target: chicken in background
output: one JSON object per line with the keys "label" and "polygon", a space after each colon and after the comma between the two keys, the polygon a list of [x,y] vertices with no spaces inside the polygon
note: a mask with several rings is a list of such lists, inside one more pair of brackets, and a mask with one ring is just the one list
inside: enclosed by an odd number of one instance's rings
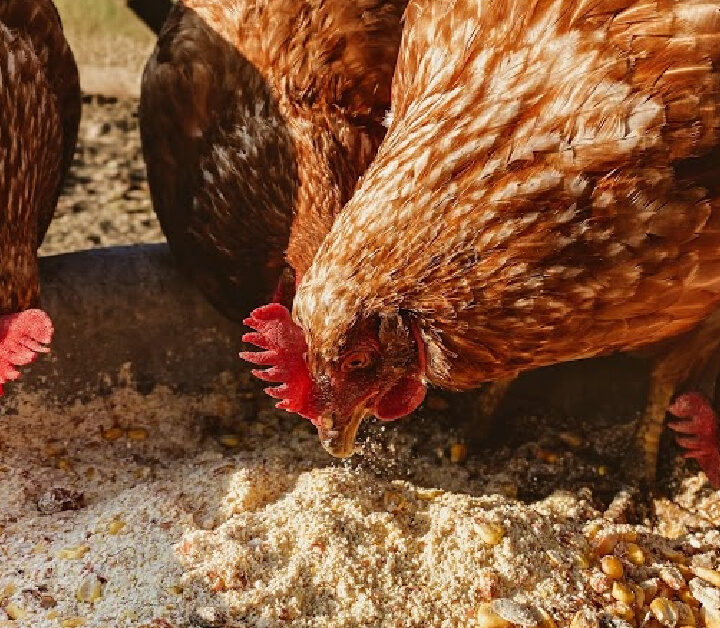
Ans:
{"label": "chicken in background", "polygon": [[[392,93],[392,123],[377,155],[299,282],[292,314],[277,302],[257,309],[246,323],[257,330],[246,338],[265,350],[244,357],[269,368],[261,378],[280,384],[269,393],[281,399],[279,405],[313,420],[325,448],[334,456],[350,456],[360,421],[368,414],[388,421],[408,414],[422,402],[428,384],[460,391],[550,364],[640,348],[685,334],[680,341],[666,345],[656,360],[647,409],[637,429],[638,474],[653,479],[662,421],[677,385],[702,369],[720,341],[717,317],[709,316],[720,300],[720,14],[716,1],[579,0],[483,2],[476,0],[414,0],[409,3]],[[688,444],[710,478],[717,478],[717,443],[691,423],[683,426],[697,438]]]}
{"label": "chicken in background", "polygon": [[45,345],[51,341],[53,329],[50,317],[39,308],[39,286],[37,250],[43,239],[55,209],[63,180],[70,166],[75,148],[81,109],[81,99],[78,72],[73,55],[64,36],[59,16],[51,0],[3,0],[0,4],[0,395],[3,384],[20,376],[18,368],[31,362],[37,354],[49,351]]}
{"label": "chicken in background", "polygon": [[360,174],[368,167],[386,131],[383,121],[390,104],[390,86],[401,36],[401,19],[407,0],[186,0],[174,4],[143,77],[140,117],[143,146],[154,207],[170,246],[183,269],[222,313],[239,320],[253,307],[271,298],[292,304],[296,280],[305,273],[338,212],[350,198]]}

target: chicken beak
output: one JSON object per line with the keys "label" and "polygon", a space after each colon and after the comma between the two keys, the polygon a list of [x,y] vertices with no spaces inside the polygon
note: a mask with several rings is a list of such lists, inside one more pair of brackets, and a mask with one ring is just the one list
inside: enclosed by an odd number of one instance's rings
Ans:
{"label": "chicken beak", "polygon": [[355,451],[355,441],[359,427],[363,419],[369,411],[361,405],[352,411],[346,420],[331,411],[322,415],[318,428],[319,437],[322,445],[329,454],[337,458],[346,458],[352,456]]}

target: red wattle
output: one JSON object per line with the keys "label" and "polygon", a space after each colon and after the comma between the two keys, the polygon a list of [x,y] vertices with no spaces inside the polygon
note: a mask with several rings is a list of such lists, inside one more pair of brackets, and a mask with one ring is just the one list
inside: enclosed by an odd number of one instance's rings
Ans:
{"label": "red wattle", "polygon": [[406,416],[415,410],[422,402],[426,393],[426,386],[416,377],[409,376],[402,379],[389,390],[384,393],[376,402],[373,412],[378,419],[386,421],[392,421]]}

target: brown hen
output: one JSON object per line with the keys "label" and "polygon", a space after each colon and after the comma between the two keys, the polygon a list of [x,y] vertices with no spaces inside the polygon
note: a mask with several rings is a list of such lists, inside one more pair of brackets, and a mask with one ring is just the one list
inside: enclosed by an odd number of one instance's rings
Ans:
{"label": "brown hen", "polygon": [[143,145],[154,206],[171,247],[188,275],[225,314],[238,319],[272,295],[290,304],[294,291],[293,275],[303,275],[338,212],[350,198],[360,174],[368,167],[386,130],[382,123],[390,104],[390,86],[401,35],[401,18],[407,0],[186,0],[176,4],[162,30],[156,48],[144,71],[140,117]]}
{"label": "brown hen", "polygon": [[51,340],[53,328],[48,314],[37,308],[39,301],[37,251],[51,220],[61,188],[62,181],[70,166],[76,143],[81,107],[78,73],[72,53],[64,36],[58,13],[50,0],[1,0],[0,8],[0,395],[3,383],[20,377],[16,367],[28,364],[38,353],[48,350],[43,346]]}
{"label": "brown hen", "polygon": [[[252,337],[268,351],[255,357],[274,367],[264,378],[284,382],[273,394],[317,424],[325,446],[333,455],[350,455],[361,418],[368,414],[388,419],[405,415],[421,402],[426,382],[451,389],[467,389],[544,365],[644,347],[689,332],[717,306],[720,295],[720,8],[716,2],[615,0],[510,0],[503,2],[416,0],[410,2],[393,86],[392,123],[377,156],[321,246],[298,287],[293,314],[301,336],[277,306],[257,313],[250,322],[261,332]],[[691,349],[666,347],[655,373],[647,417],[639,430],[649,469],[654,470],[658,428],[675,386],[716,342],[719,334],[704,331],[685,338]]]}

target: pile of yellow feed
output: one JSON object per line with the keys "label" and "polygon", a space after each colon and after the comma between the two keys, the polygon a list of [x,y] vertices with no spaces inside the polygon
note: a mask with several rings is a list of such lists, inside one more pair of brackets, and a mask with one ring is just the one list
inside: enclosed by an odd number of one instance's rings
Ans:
{"label": "pile of yellow feed", "polygon": [[[558,491],[535,503],[524,503],[496,488],[508,484],[504,473],[480,475],[459,455],[415,456],[406,470],[392,464],[411,443],[406,432],[393,436],[392,428],[377,437],[384,445],[366,448],[373,463],[336,463],[320,449],[311,424],[275,411],[261,410],[256,418],[237,420],[224,382],[215,393],[198,398],[180,396],[162,388],[141,396],[130,386],[120,386],[111,395],[61,409],[47,407],[42,399],[27,397],[17,414],[0,414],[0,626],[117,628],[232,627],[484,627],[720,627],[720,501],[699,476],[689,476],[678,494],[655,503],[666,518],[644,527],[605,522],[586,491]],[[679,512],[689,512],[692,525],[680,524]]]}

